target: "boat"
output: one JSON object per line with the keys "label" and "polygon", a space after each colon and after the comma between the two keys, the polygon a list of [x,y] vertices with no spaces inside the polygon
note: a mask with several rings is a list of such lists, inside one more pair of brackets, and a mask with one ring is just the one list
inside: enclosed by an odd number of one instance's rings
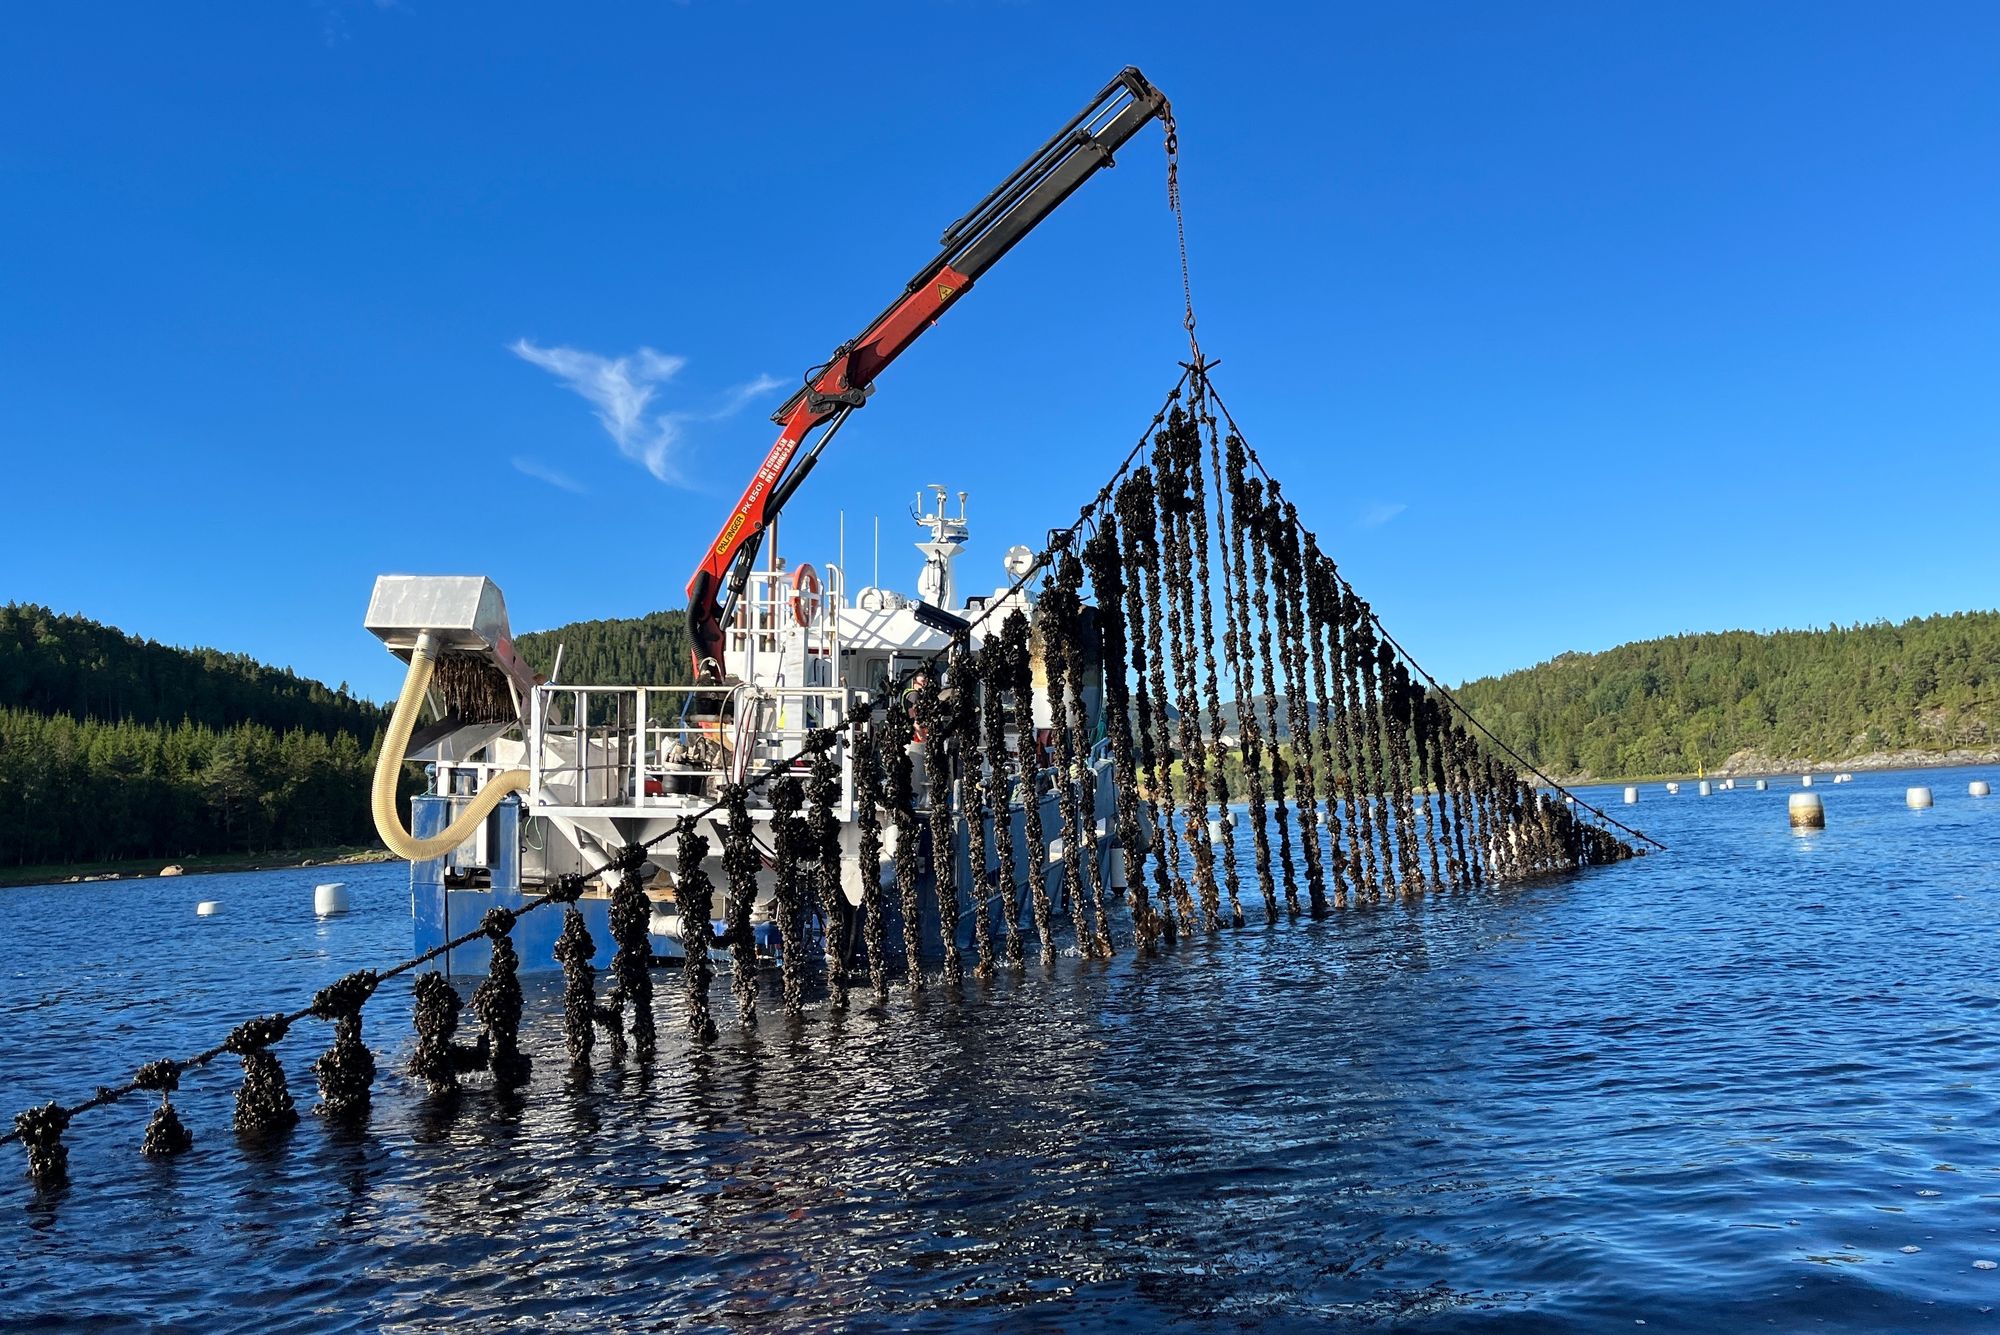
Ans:
{"label": "boat", "polygon": [[[452,680],[425,690],[433,722],[410,738],[403,757],[424,766],[424,790],[410,800],[409,834],[420,842],[445,831],[507,775],[525,775],[522,788],[495,801],[460,843],[409,864],[414,945],[424,953],[475,929],[493,907],[516,910],[567,874],[587,877],[578,903],[605,965],[613,948],[608,911],[620,850],[645,844],[654,954],[663,964],[680,961],[693,940],[721,959],[729,878],[722,864],[723,788],[789,770],[804,780],[808,734],[832,729],[842,778],[832,812],[839,829],[842,920],[827,923],[815,905],[808,927],[815,959],[830,929],[862,951],[854,920],[870,878],[886,890],[893,885],[896,826],[884,820],[876,865],[863,864],[847,725],[902,693],[957,638],[978,650],[1016,611],[1033,621],[1036,600],[1023,581],[1034,559],[1025,545],[1007,549],[1002,583],[961,597],[958,563],[970,537],[963,490],[949,513],[945,487],[932,485],[929,508],[912,508],[922,532],[915,594],[870,585],[850,593],[840,564],[790,563],[774,549],[750,578],[727,626],[719,681],[688,683],[572,684],[556,669],[545,679],[531,671],[515,649],[502,590],[484,576],[383,575],[376,582],[365,626],[406,663],[428,635]],[[1011,811],[1035,801],[1052,842],[1039,873],[1057,914],[1066,915],[1057,773],[1048,743],[1055,719],[1036,663],[1033,737],[1004,734],[1011,774],[1002,777]],[[1125,860],[1115,834],[1112,761],[1099,739],[1073,774],[1102,885],[1121,890]],[[926,843],[933,803],[951,806],[960,946],[971,948],[974,921],[964,794],[930,789],[921,741],[913,747],[914,804]],[[709,840],[710,919],[691,932],[675,910],[675,833],[685,817]],[[752,920],[761,956],[776,959],[774,851],[768,785],[751,785],[745,800],[762,862]],[[1002,915],[1026,910],[1033,871],[1021,816],[1008,819],[1018,883],[1000,887],[996,821],[987,814],[980,842],[996,894],[984,909],[997,936]],[[553,969],[560,916],[522,916],[511,933],[525,971]],[[489,943],[476,939],[453,947],[442,959],[451,974],[485,972]],[[1091,736],[1101,738],[1102,671],[1089,665],[1080,684]],[[1030,793],[1017,776],[1021,746],[1031,747],[1037,777]],[[927,913],[921,938],[942,950],[937,922]],[[935,903],[935,877],[925,872],[924,904]],[[885,892],[882,903],[893,924],[896,896]]]}

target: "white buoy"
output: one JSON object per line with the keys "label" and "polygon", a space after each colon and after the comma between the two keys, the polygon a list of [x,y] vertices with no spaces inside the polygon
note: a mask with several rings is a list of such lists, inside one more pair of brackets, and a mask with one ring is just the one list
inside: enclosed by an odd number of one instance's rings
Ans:
{"label": "white buoy", "polygon": [[1666,792],[1670,795],[1677,795],[1680,790],[1680,785],[1676,782],[1669,782],[1665,784]]}
{"label": "white buoy", "polygon": [[1755,780],[1755,791],[1768,791],[1768,780],[1762,779]]}
{"label": "white buoy", "polygon": [[1988,782],[1983,780],[1975,780],[1968,783],[1968,795],[1977,798],[1983,798],[1990,795],[1990,786]]}
{"label": "white buoy", "polygon": [[1628,805],[1637,804],[1639,797],[1639,789],[1635,786],[1626,786],[1623,791],[1623,802]]}
{"label": "white buoy", "polygon": [[214,916],[219,912],[221,906],[218,901],[200,901],[196,907],[196,914],[203,917]]}
{"label": "white buoy", "polygon": [[1792,829],[1819,829],[1825,827],[1825,815],[1820,795],[1809,793],[1795,793],[1788,797],[1788,815]]}
{"label": "white buoy", "polygon": [[1224,837],[1224,823],[1219,819],[1211,818],[1207,823],[1210,842],[1214,845],[1220,845]]}
{"label": "white buoy", "polygon": [[1713,791],[1711,783],[1706,780],[1701,780],[1698,785],[1698,796],[1705,797],[1711,796]]}
{"label": "white buoy", "polygon": [[1911,809],[1926,809],[1933,806],[1933,797],[1930,787],[1914,786],[1906,789],[1906,805]]}
{"label": "white buoy", "polygon": [[1809,788],[1813,785],[1813,776],[1810,774],[1801,775],[1801,786]]}
{"label": "white buoy", "polygon": [[1236,813],[1232,810],[1225,810],[1222,816],[1223,821],[1232,831],[1236,826],[1237,822]]}
{"label": "white buoy", "polygon": [[314,909],[316,916],[322,917],[346,914],[350,909],[350,900],[345,883],[336,882],[317,885],[314,891]]}

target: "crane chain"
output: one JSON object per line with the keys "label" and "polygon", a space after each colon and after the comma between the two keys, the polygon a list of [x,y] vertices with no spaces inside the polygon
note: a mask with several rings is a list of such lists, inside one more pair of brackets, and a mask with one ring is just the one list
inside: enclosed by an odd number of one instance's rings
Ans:
{"label": "crane chain", "polygon": [[1196,334],[1197,322],[1192,299],[1191,279],[1179,178],[1179,141],[1177,124],[1170,104],[1163,101],[1160,114],[1164,129],[1168,204],[1174,215],[1184,296],[1184,326],[1189,339],[1192,363],[1197,367],[1204,365]]}

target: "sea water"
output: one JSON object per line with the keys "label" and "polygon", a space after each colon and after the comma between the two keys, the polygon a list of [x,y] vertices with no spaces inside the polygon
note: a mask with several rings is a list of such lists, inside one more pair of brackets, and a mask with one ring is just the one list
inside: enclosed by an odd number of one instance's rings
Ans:
{"label": "sea water", "polygon": [[[80,1116],[70,1131],[72,1186],[48,1196],[25,1182],[18,1146],[0,1150],[0,1321],[230,1329],[430,1329],[448,1324],[736,1329],[753,1322],[852,1329],[1301,1328],[1348,1324],[1415,1330],[1999,1330],[2000,1192],[2000,803],[1963,796],[1974,771],[1930,771],[1927,779],[1873,773],[1825,790],[1827,829],[1795,836],[1785,822],[1792,778],[1694,800],[1647,785],[1633,808],[1611,787],[1584,795],[1670,844],[1670,852],[1561,880],[1356,910],[1264,929],[1246,855],[1247,929],[1106,965],[1072,959],[964,988],[789,1024],[768,997],[760,1030],[740,1032],[719,979],[720,1043],[691,1052],[679,1038],[677,977],[659,976],[662,1049],[654,1066],[566,1070],[558,977],[530,979],[523,1039],[537,1066],[523,1095],[429,1100],[399,1072],[411,1045],[408,977],[386,984],[365,1015],[383,1071],[368,1125],[341,1132],[310,1116],[277,1144],[246,1151],[228,1130],[235,1060],[190,1075],[176,1103],[198,1139],[192,1154],[157,1164],[137,1155],[148,1096]],[[408,889],[401,866],[342,870],[357,911],[321,922],[310,913],[316,869],[0,891],[0,1111],[83,1096],[153,1058],[200,1050],[251,1013],[293,1008],[337,975],[409,953]],[[280,1049],[303,1110],[326,1027],[306,1021]],[[1902,804],[1913,780],[1941,795],[1926,812]]]}

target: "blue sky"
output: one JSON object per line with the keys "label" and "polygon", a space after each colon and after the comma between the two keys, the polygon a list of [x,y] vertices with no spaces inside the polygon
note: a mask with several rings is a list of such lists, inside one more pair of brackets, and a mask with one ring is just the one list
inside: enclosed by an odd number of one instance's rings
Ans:
{"label": "blue sky", "polygon": [[[1123,64],[1138,63],[1176,102],[1202,341],[1238,419],[1349,575],[1421,661],[1451,680],[1675,630],[1822,624],[1996,605],[1991,553],[2000,473],[2000,6],[1397,3],[1293,6],[896,3],[873,6],[274,3],[16,7],[0,50],[0,447],[8,493],[0,598],[44,602],[168,641],[234,648],[383,697],[400,673],[359,626],[373,575],[384,570],[491,573],[521,630],[680,605],[691,565],[773,437],[764,417],[801,373],[888,301],[955,218]],[[962,586],[999,578],[999,553],[1075,516],[1178,374],[1180,288],[1158,134],[1149,130],[980,284],[881,384],[786,515],[787,554],[829,560],[845,509],[851,566],[867,577],[870,521],[882,516],[885,579],[914,585],[910,494],[932,480],[973,493]]]}

